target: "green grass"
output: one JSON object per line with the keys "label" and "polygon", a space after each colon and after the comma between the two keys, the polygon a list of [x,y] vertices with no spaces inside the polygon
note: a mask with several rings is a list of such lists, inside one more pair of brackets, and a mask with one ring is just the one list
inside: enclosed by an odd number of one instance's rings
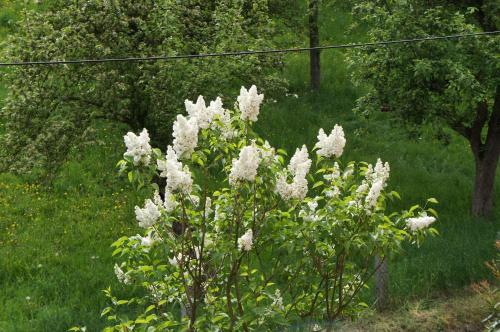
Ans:
{"label": "green grass", "polygon": [[[114,278],[110,244],[121,235],[133,235],[138,231],[134,220],[133,207],[139,200],[129,189],[124,180],[117,178],[114,166],[123,151],[122,136],[128,128],[114,123],[101,122],[94,125],[96,138],[93,143],[77,147],[50,187],[37,185],[30,178],[4,174],[0,175],[0,331],[63,331],[74,325],[86,325],[89,331],[97,331],[105,325],[98,315],[107,302],[101,291],[109,285],[122,291]],[[428,240],[421,248],[409,247],[390,263],[391,294],[394,304],[405,303],[408,298],[430,299],[437,294],[449,293],[490,275],[482,263],[494,256],[493,243],[499,228],[500,210],[498,205],[490,219],[480,220],[470,217],[469,210],[473,173],[472,156],[465,141],[452,133],[450,143],[445,145],[428,135],[413,139],[386,113],[375,114],[371,119],[360,119],[350,112],[360,91],[349,83],[343,51],[324,51],[322,58],[322,91],[314,93],[308,90],[308,54],[287,55],[284,74],[290,81],[291,93],[298,93],[298,98],[284,96],[264,107],[256,129],[275,146],[285,148],[290,152],[302,144],[313,147],[319,127],[331,129],[335,123],[343,124],[348,140],[344,160],[363,160],[375,163],[377,156],[390,162],[392,170],[390,186],[401,194],[403,200],[392,207],[398,209],[425,202],[427,197],[435,197],[441,202],[437,208],[440,214],[436,227],[442,235]],[[344,35],[344,28],[351,23],[349,17],[339,12],[323,16],[323,43],[338,43],[363,39],[360,32]],[[495,202],[500,202],[500,178],[497,178]],[[0,99],[6,91],[0,87]]]}
{"label": "green grass", "polygon": [[106,304],[101,292],[107,285],[116,286],[109,245],[118,237],[135,232],[136,225],[130,217],[133,213],[133,207],[137,200],[113,173],[115,161],[120,155],[121,135],[126,128],[110,124],[97,126],[99,135],[98,144],[75,152],[71,161],[66,164],[51,188],[46,188],[7,174],[0,175],[0,267],[0,331],[63,331],[76,324],[88,325],[93,331],[103,324],[99,319],[99,312]]}

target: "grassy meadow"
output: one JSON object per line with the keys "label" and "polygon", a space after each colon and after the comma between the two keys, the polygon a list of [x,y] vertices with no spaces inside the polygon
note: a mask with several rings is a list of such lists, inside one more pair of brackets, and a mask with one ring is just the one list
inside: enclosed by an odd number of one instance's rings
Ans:
{"label": "grassy meadow", "polygon": [[[98,316],[107,303],[102,290],[109,286],[120,292],[124,291],[115,279],[110,244],[122,235],[133,235],[139,231],[132,208],[142,200],[132,193],[125,180],[118,177],[115,167],[124,150],[122,138],[129,128],[120,124],[108,122],[96,122],[88,142],[83,142],[72,150],[70,157],[50,184],[41,184],[31,177],[0,173],[0,331],[64,331],[75,325],[86,326],[88,331],[97,331],[106,324]],[[403,130],[389,113],[374,114],[371,118],[360,118],[352,112],[356,99],[363,91],[350,83],[343,51],[323,51],[322,56],[322,91],[313,94],[308,88],[308,57],[306,53],[285,56],[286,66],[283,74],[289,80],[291,95],[281,97],[263,107],[256,130],[274,146],[284,148],[291,152],[304,143],[312,149],[319,127],[331,130],[336,122],[344,127],[347,143],[343,160],[375,162],[378,157],[391,164],[390,189],[400,192],[403,201],[394,204],[393,208],[398,209],[425,202],[430,196],[438,199],[439,221],[434,225],[440,233],[440,237],[430,238],[419,248],[410,247],[390,262],[390,292],[393,307],[400,307],[413,300],[429,301],[459,292],[473,282],[491,277],[483,262],[494,256],[494,244],[500,224],[500,208],[497,204],[493,215],[486,219],[475,219],[469,214],[470,197],[474,171],[472,155],[466,141],[451,132],[447,145],[426,133],[416,137]],[[344,12],[322,16],[323,44],[360,40],[363,32],[343,33],[350,22]],[[497,176],[495,202],[500,202],[500,176]],[[0,85],[0,100],[5,94],[5,86]],[[371,292],[364,294],[369,301]]]}

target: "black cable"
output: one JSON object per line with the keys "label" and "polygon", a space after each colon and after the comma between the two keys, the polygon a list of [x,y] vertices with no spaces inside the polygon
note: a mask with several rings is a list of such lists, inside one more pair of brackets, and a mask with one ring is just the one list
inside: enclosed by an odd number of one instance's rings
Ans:
{"label": "black cable", "polygon": [[313,47],[260,50],[253,51],[249,50],[245,51],[241,51],[214,53],[210,53],[183,55],[162,56],[142,57],[110,58],[92,59],[56,60],[17,62],[0,62],[0,66],[20,66],[43,65],[78,64],[87,64],[113,62],[142,62],[153,61],[202,58],[232,56],[240,56],[264,54],[289,53],[315,50],[336,49],[356,48],[365,47],[372,47],[388,45],[429,41],[464,38],[467,37],[488,36],[500,34],[500,30],[495,31],[491,31],[474,33],[439,36],[431,36],[407,39],[372,42],[334,45]]}

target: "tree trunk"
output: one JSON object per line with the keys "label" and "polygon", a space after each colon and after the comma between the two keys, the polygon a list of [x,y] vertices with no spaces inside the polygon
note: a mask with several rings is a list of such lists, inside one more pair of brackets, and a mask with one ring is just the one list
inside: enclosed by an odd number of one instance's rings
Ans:
{"label": "tree trunk", "polygon": [[475,164],[476,168],[474,186],[472,201],[472,213],[476,216],[484,216],[491,213],[493,205],[493,191],[495,180],[496,171],[499,159],[499,153],[496,151],[489,151],[491,152],[481,157],[481,155],[475,155]]}
{"label": "tree trunk", "polygon": [[[310,46],[311,48],[315,47],[319,47],[319,29],[318,25],[319,7],[319,0],[309,0],[309,24]],[[316,49],[314,50],[310,50],[310,85],[312,90],[319,90],[320,86],[320,51]]]}
{"label": "tree trunk", "polygon": [[[494,102],[491,114],[488,121],[488,106],[486,101],[478,105],[476,113],[476,119],[469,132],[471,147],[475,160],[476,171],[472,201],[472,213],[476,216],[484,216],[491,213],[493,206],[493,191],[495,180],[496,171],[500,154],[500,86],[497,86]],[[482,137],[483,127],[487,121],[488,131],[484,143]]]}

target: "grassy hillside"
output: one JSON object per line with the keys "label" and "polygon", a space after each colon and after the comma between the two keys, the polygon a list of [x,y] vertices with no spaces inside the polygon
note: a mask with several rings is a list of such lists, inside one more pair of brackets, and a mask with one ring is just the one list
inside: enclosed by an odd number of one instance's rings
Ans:
{"label": "grassy hillside", "polygon": [[[130,192],[124,180],[117,178],[114,166],[124,150],[122,136],[128,128],[114,123],[98,122],[94,127],[92,143],[77,147],[50,187],[38,185],[28,177],[0,174],[0,331],[63,331],[74,325],[86,325],[89,331],[96,331],[106,323],[99,319],[100,310],[106,305],[101,290],[109,286],[121,290],[114,277],[110,245],[118,236],[135,234],[138,230],[134,218],[133,207],[140,199]],[[390,263],[392,301],[396,304],[404,303],[410,298],[428,299],[440,294],[451,292],[489,276],[482,263],[494,255],[493,243],[499,228],[500,209],[497,205],[493,216],[486,220],[473,219],[468,212],[473,174],[472,156],[465,141],[452,133],[450,143],[445,145],[428,135],[412,139],[387,113],[376,114],[371,119],[359,119],[351,111],[360,90],[350,85],[342,51],[324,51],[322,59],[322,91],[314,94],[308,91],[308,54],[287,55],[284,75],[291,81],[291,91],[299,96],[284,96],[264,107],[258,121],[258,131],[274,145],[291,151],[303,143],[313,147],[319,127],[330,129],[336,123],[343,124],[348,140],[344,160],[362,160],[373,162],[379,157],[390,162],[392,170],[390,188],[401,192],[402,199],[394,209],[424,202],[427,197],[436,197],[439,201],[440,218],[436,226],[442,236],[428,240],[421,248],[406,248],[404,253]],[[323,43],[340,43],[363,37],[359,34],[344,34],[345,27],[349,24],[349,17],[341,13],[322,16]],[[500,202],[500,178],[497,178],[495,202]]]}
{"label": "grassy hillside", "polygon": [[8,174],[0,175],[0,267],[0,331],[65,331],[69,327],[76,324],[86,325],[93,331],[102,325],[98,315],[106,303],[101,291],[107,284],[116,287],[109,245],[117,238],[134,232],[133,207],[137,201],[113,174],[115,160],[120,154],[117,148],[121,143],[121,135],[126,128],[109,124],[97,127],[98,145],[82,150],[75,151],[71,162],[67,163],[59,176],[49,189]]}

